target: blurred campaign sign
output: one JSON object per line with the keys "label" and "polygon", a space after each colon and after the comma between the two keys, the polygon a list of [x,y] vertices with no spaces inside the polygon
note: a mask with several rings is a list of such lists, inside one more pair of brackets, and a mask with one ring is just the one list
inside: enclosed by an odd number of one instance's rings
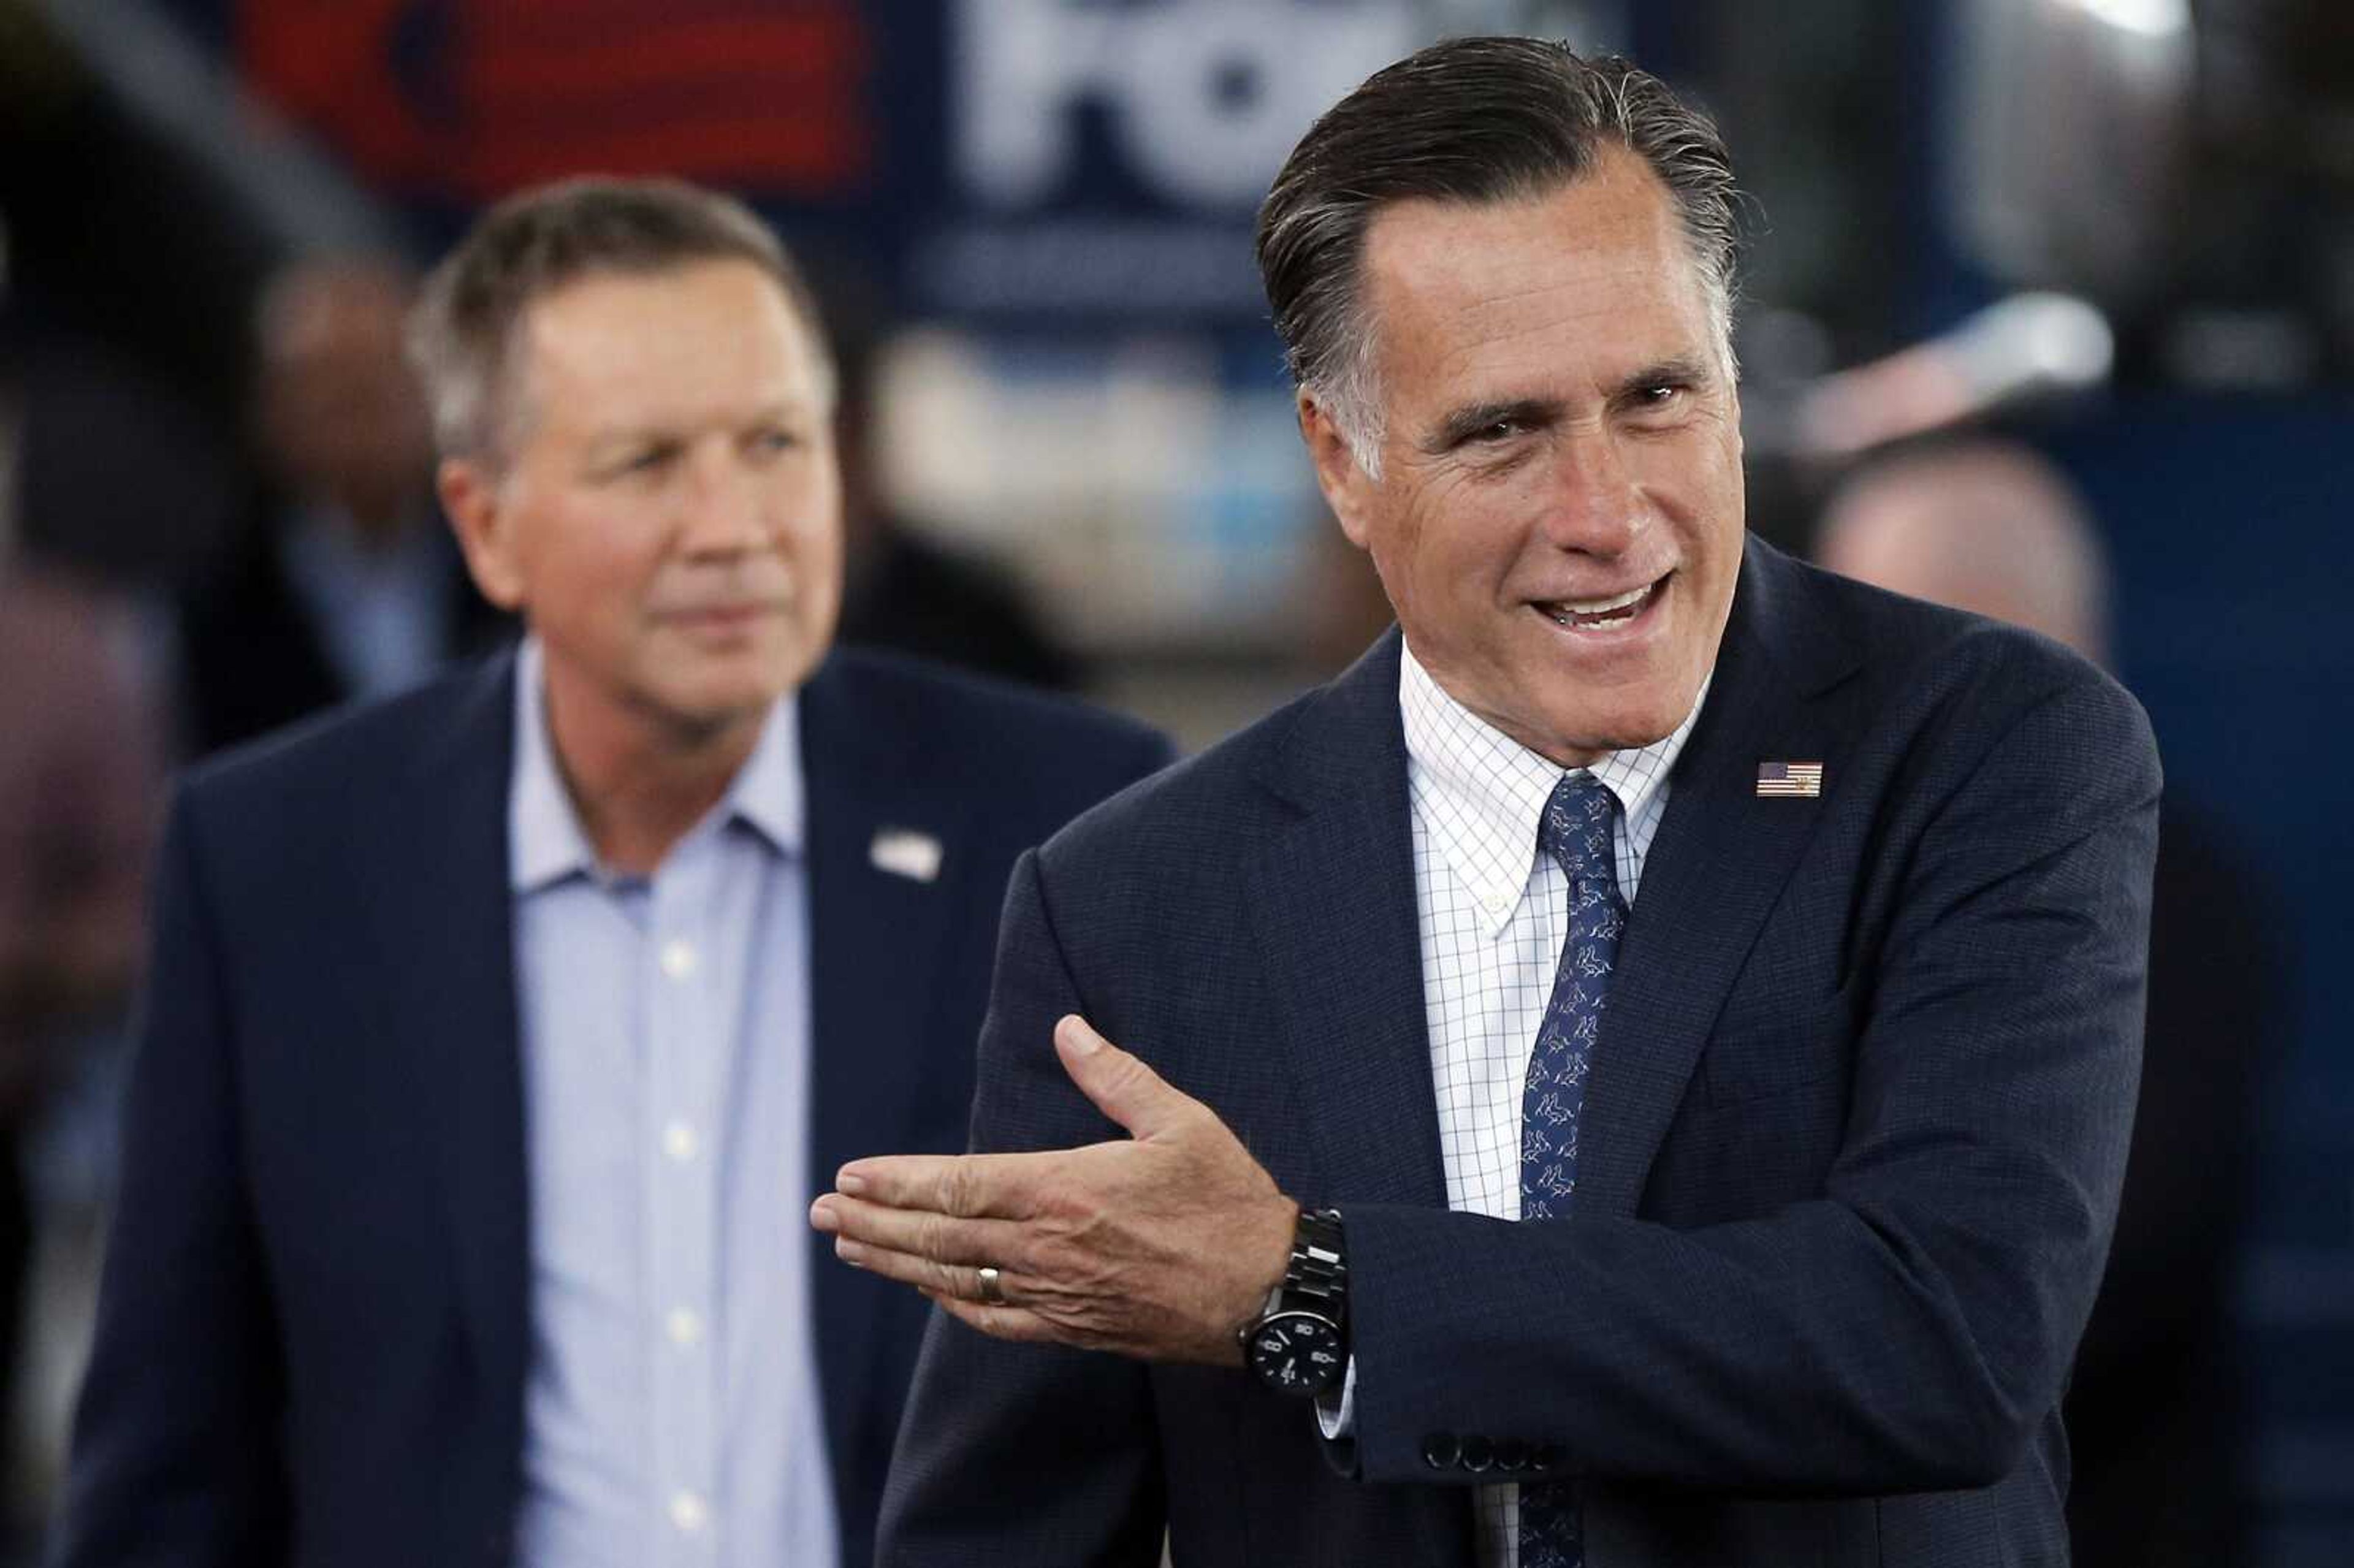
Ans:
{"label": "blurred campaign sign", "polygon": [[1285,154],[1320,111],[1374,70],[1414,48],[1429,26],[1423,7],[1400,0],[1344,5],[1337,0],[1161,0],[1161,4],[1110,5],[1082,0],[956,0],[951,37],[954,173],[960,209],[912,257],[918,293],[952,311],[1039,313],[1249,313],[1259,298],[1249,250],[1250,217]]}
{"label": "blurred campaign sign", "polygon": [[912,311],[997,324],[1218,324],[1261,313],[1248,238],[1255,207],[1285,154],[1320,111],[1375,69],[1442,33],[1537,29],[1591,34],[1625,5],[1517,0],[166,0],[224,48],[258,94],[318,137],[370,185],[430,217],[454,219],[518,186],[577,173],[673,174],[742,191],[820,249],[845,257]]}
{"label": "blurred campaign sign", "polygon": [[1539,30],[1591,38],[1624,5],[1530,4],[1528,0],[953,0],[948,41],[952,181],[938,222],[910,244],[907,274],[917,302],[949,314],[1025,319],[1137,317],[1202,321],[1264,314],[1249,242],[1256,207],[1288,151],[1319,113],[1377,69],[1443,34]]}
{"label": "blurred campaign sign", "polygon": [[878,26],[856,0],[236,0],[227,35],[246,80],[287,114],[315,132],[379,189],[422,203],[461,207],[486,202],[519,186],[567,175],[670,173],[804,199],[833,200],[863,193],[875,175],[876,108],[869,82]]}
{"label": "blurred campaign sign", "polygon": [[1029,207],[1052,198],[1080,167],[1080,110],[1093,103],[1108,111],[1109,134],[1140,188],[1182,205],[1228,208],[1253,207],[1293,143],[1321,109],[1417,42],[1417,7],[1398,4],[1335,5],[1332,0],[1164,0],[1158,5],[1112,7],[1085,0],[956,0],[959,164],[967,187],[991,207]]}

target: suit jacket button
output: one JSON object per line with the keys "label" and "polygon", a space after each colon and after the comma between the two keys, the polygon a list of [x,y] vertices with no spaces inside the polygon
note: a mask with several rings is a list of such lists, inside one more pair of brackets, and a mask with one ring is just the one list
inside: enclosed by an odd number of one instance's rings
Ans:
{"label": "suit jacket button", "polygon": [[1546,1472],[1556,1469],[1565,1462],[1565,1453],[1560,1445],[1550,1443],[1543,1443],[1535,1446],[1529,1457],[1530,1467]]}
{"label": "suit jacket button", "polygon": [[1528,1445],[1518,1439],[1507,1438],[1499,1441],[1495,1446],[1495,1460],[1498,1468],[1504,1471],[1516,1472],[1525,1469],[1530,1463],[1530,1452]]}
{"label": "suit jacket button", "polygon": [[1480,1435],[1473,1435],[1463,1439],[1458,1463],[1464,1470],[1475,1473],[1484,1472],[1492,1467],[1495,1459],[1495,1451],[1490,1440]]}
{"label": "suit jacket button", "polygon": [[1421,1451],[1424,1461],[1428,1467],[1444,1470],[1452,1467],[1457,1462],[1460,1450],[1458,1437],[1450,1432],[1437,1431],[1426,1435],[1423,1439]]}

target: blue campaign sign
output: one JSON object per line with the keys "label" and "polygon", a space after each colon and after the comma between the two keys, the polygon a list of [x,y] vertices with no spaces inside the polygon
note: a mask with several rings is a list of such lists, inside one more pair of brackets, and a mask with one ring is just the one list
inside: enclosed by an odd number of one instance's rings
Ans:
{"label": "blue campaign sign", "polygon": [[1403,0],[1279,0],[1243,5],[1225,0],[1173,0],[1116,5],[1080,0],[951,0],[944,16],[948,96],[944,198],[908,238],[906,277],[917,303],[957,314],[1225,316],[1260,309],[1248,238],[1255,208],[1288,149],[1324,107],[1429,35],[1428,7]]}
{"label": "blue campaign sign", "polygon": [[169,0],[169,7],[256,91],[440,238],[481,206],[521,185],[576,173],[673,174],[738,190],[773,214],[794,238],[852,261],[907,311],[989,325],[1214,325],[1256,317],[1261,308],[1248,240],[1255,208],[1284,154],[1318,112],[1373,71],[1441,33],[1560,26],[1608,38],[1624,3],[1531,5],[1528,0],[599,0],[594,5],[521,0]]}

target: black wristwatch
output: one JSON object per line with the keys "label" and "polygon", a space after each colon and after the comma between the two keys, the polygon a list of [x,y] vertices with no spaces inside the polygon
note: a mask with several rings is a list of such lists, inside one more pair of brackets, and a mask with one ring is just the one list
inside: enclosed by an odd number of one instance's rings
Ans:
{"label": "black wristwatch", "polygon": [[1341,1215],[1336,1210],[1300,1211],[1289,1262],[1282,1281],[1271,1291],[1262,1314],[1240,1332],[1246,1363],[1262,1384],[1280,1393],[1309,1396],[1329,1392],[1341,1383],[1348,1357],[1345,1255]]}

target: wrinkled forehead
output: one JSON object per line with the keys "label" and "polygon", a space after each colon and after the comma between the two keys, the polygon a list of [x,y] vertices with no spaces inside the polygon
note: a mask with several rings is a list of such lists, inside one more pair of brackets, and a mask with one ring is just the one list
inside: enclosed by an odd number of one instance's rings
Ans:
{"label": "wrinkled forehead", "polygon": [[1665,185],[1634,154],[1606,153],[1591,172],[1532,193],[1484,202],[1415,198],[1384,206],[1369,226],[1361,263],[1361,294],[1379,363],[1399,362],[1425,374],[1466,357],[1503,358],[1557,350],[1566,338],[1603,357],[1638,361],[1720,354],[1721,319],[1710,281]]}
{"label": "wrinkled forehead", "polygon": [[831,408],[832,366],[801,306],[774,276],[749,260],[716,257],[652,269],[598,269],[582,272],[537,294],[515,313],[491,390],[493,418],[514,441],[546,421],[545,399],[558,393],[608,416],[660,397],[673,404],[698,387],[707,387],[716,399],[759,398]]}

